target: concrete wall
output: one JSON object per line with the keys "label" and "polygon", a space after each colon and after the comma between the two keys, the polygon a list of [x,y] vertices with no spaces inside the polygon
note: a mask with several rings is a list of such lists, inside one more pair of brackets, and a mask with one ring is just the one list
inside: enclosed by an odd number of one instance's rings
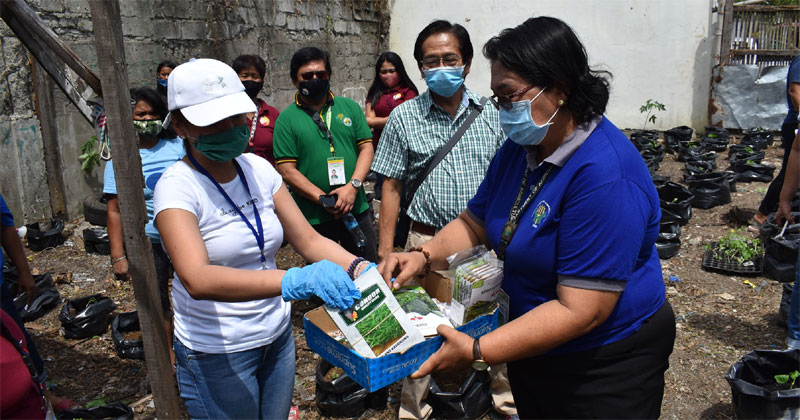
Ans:
{"label": "concrete wall", "polygon": [[[230,63],[239,54],[258,54],[267,62],[267,73],[261,97],[281,110],[292,101],[295,90],[289,76],[289,61],[294,51],[305,46],[317,46],[331,52],[333,70],[332,87],[335,93],[352,97],[363,104],[367,86],[372,82],[374,60],[384,48],[388,29],[387,0],[120,0],[125,46],[131,86],[155,86],[155,71],[157,63],[165,59],[182,62],[192,57],[211,57]],[[34,110],[31,66],[28,53],[6,25],[0,21],[0,57],[2,64],[0,84],[0,190],[20,223],[50,216],[50,209],[38,118]],[[69,218],[82,216],[82,201],[85,196],[102,188],[102,166],[89,176],[80,170],[77,158],[80,146],[94,134],[92,129],[59,91],[56,95],[56,118],[65,173]],[[26,0],[45,22],[97,73],[97,68],[90,10],[87,0]]]}
{"label": "concrete wall", "polygon": [[[592,1],[578,0],[441,0],[425,3],[423,8],[418,0],[394,0],[391,11],[390,48],[402,56],[406,68],[415,69],[413,46],[418,32],[433,20],[443,18],[462,25],[469,31],[475,50],[475,57],[466,83],[471,89],[489,96],[489,64],[482,56],[482,48],[486,41],[506,27],[513,27],[534,16],[552,16],[564,20],[574,29],[586,48],[591,64],[610,71],[614,76],[607,116],[620,127],[641,128],[646,118],[638,108],[651,98],[666,105],[667,110],[657,114],[657,129],[668,129],[682,124],[702,128],[707,122],[712,50],[716,16],[712,11],[712,0],[675,0],[671,1],[621,0]],[[417,71],[411,75],[422,89],[426,85]]]}

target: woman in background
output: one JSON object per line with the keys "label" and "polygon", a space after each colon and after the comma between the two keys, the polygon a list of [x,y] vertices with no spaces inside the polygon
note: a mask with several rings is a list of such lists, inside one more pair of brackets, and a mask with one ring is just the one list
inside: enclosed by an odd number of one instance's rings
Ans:
{"label": "woman in background", "polygon": [[[169,342],[172,342],[172,318],[170,310],[169,284],[172,267],[169,260],[162,247],[159,233],[153,225],[153,201],[155,186],[165,170],[185,155],[183,142],[170,131],[161,128],[167,113],[165,103],[155,91],[149,88],[131,89],[131,97],[134,104],[133,111],[133,123],[139,138],[139,149],[144,179],[144,195],[148,220],[145,231],[151,243],[166,331]],[[129,280],[128,262],[125,254],[121,216],[113,168],[113,160],[107,162],[104,174],[104,186],[103,191],[107,198],[107,211],[108,233],[111,250],[111,260],[114,274],[118,279]],[[174,355],[171,351],[170,358],[174,365]]]}
{"label": "woman in background", "polygon": [[269,105],[263,100],[257,97],[263,86],[266,70],[265,62],[257,55],[242,55],[233,60],[232,67],[244,86],[246,93],[256,105],[256,113],[246,113],[248,126],[251,130],[248,150],[265,159],[275,166],[273,151],[273,135],[275,124],[280,111]]}
{"label": "woman in background", "polygon": [[157,80],[156,90],[162,98],[166,104],[167,91],[167,87],[168,77],[171,72],[177,65],[174,61],[166,60],[159,63],[157,67],[156,75],[157,75],[156,82]]}
{"label": "woman in background", "polygon": [[[389,51],[381,54],[378,59],[375,66],[375,76],[373,82],[368,91],[365,115],[369,126],[373,132],[373,148],[377,151],[377,145],[389,115],[394,108],[406,101],[412,99],[418,95],[418,90],[407,74],[400,56],[393,52]],[[380,201],[383,177],[376,173],[375,198]]]}

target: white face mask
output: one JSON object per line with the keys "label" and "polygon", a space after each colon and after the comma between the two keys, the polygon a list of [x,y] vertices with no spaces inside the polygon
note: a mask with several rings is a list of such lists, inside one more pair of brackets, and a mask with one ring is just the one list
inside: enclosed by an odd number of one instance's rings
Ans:
{"label": "white face mask", "polygon": [[558,107],[546,123],[540,126],[533,121],[531,111],[531,103],[539,97],[545,90],[546,88],[540,91],[533,99],[512,102],[511,108],[507,110],[501,107],[499,111],[499,117],[501,126],[508,137],[516,143],[525,146],[532,146],[540,144],[545,137],[552,122],[559,109]]}

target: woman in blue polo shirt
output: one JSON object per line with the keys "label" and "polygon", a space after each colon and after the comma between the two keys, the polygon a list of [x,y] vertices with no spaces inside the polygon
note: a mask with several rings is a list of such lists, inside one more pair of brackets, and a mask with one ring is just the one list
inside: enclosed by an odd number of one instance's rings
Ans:
{"label": "woman in blue polo shirt", "polygon": [[658,418],[664,389],[664,375],[675,337],[674,315],[665,295],[660,264],[654,245],[659,229],[660,211],[658,197],[645,165],[630,141],[603,115],[608,99],[608,73],[590,70],[583,45],[568,25],[557,19],[539,16],[501,33],[487,42],[483,53],[491,62],[491,84],[500,113],[501,125],[510,139],[497,153],[480,188],[464,212],[421,248],[402,254],[393,254],[379,267],[386,278],[396,277],[395,285],[427,270],[446,268],[446,256],[481,243],[491,247],[505,261],[503,287],[510,298],[510,322],[477,340],[449,328],[439,327],[447,342],[412,377],[470,364],[476,367],[507,362],[512,391],[521,418]]}

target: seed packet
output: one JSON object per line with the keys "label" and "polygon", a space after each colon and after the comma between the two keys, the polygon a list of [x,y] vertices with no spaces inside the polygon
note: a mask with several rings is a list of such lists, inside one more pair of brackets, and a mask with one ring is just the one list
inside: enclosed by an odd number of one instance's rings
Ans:
{"label": "seed packet", "polygon": [[408,314],[409,318],[425,337],[433,336],[437,335],[437,327],[440,325],[446,325],[452,327],[452,325],[436,303],[421,286],[415,287],[404,287],[394,292],[395,297],[405,312]]}
{"label": "seed packet", "polygon": [[484,247],[479,246],[455,255],[452,260],[450,270],[454,278],[453,295],[450,312],[450,319],[455,326],[460,326],[480,316],[491,312],[497,308],[498,294],[502,291],[503,263]]}
{"label": "seed packet", "polygon": [[325,309],[355,351],[364,357],[373,358],[391,353],[400,352],[424,340],[422,333],[414,325],[400,305],[387,285],[376,269],[369,269],[355,280],[355,285],[361,290],[362,296],[351,308],[343,311],[331,308],[326,305]]}

